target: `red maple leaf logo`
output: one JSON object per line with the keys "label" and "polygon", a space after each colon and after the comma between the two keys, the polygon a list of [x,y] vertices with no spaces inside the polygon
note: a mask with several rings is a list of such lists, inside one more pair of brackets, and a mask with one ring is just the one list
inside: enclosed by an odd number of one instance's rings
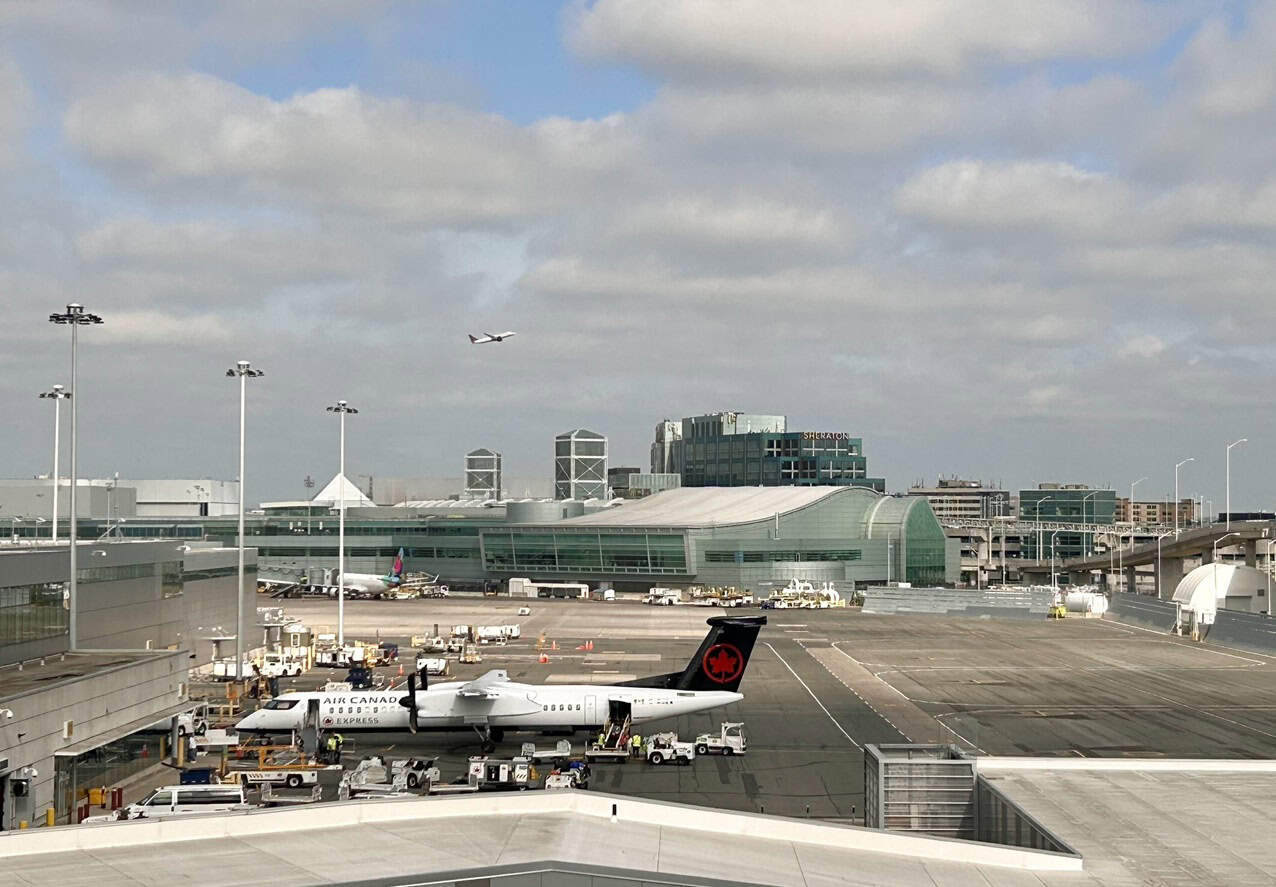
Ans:
{"label": "red maple leaf logo", "polygon": [[702,662],[702,669],[708,678],[715,682],[725,684],[737,677],[742,668],[743,658],[737,648],[729,644],[717,644],[710,648],[705,655]]}

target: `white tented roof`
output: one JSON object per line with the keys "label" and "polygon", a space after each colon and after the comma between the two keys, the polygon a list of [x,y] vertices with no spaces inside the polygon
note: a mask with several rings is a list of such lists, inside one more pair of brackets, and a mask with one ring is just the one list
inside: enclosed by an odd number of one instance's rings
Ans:
{"label": "white tented roof", "polygon": [[347,507],[366,507],[376,504],[364,494],[357,486],[348,480],[344,475],[338,474],[317,494],[313,497],[312,502],[328,502],[338,507],[343,498]]}
{"label": "white tented roof", "polygon": [[[555,525],[703,527],[715,525],[746,523],[766,519],[804,507],[834,494],[856,488],[833,486],[783,487],[687,487],[659,492],[640,500],[628,501],[606,511],[560,521]],[[868,495],[876,497],[875,493],[864,490]]]}
{"label": "white tented roof", "polygon": [[1185,609],[1198,613],[1214,612],[1223,607],[1227,598],[1254,598],[1258,590],[1266,588],[1267,573],[1252,567],[1220,563],[1201,564],[1190,572],[1179,582],[1172,599]]}

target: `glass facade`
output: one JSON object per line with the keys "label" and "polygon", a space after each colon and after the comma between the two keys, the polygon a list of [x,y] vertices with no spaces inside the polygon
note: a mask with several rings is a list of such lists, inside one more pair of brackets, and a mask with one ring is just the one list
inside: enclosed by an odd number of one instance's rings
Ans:
{"label": "glass facade", "polygon": [[[1058,559],[1090,556],[1094,549],[1095,534],[1085,528],[1093,525],[1112,526],[1117,507],[1117,498],[1114,490],[1096,490],[1091,488],[1046,486],[1042,488],[1020,491],[1019,519],[1027,523],[1053,526],[1038,532],[1025,532],[1021,541],[1020,557],[1034,560],[1049,560],[1053,554]],[[1076,525],[1076,530],[1070,528],[1056,532],[1059,524]]]}
{"label": "glass facade", "polygon": [[924,508],[910,507],[904,526],[903,548],[904,560],[904,573],[907,581],[917,586],[939,586],[950,580],[947,574],[947,540],[941,530],[937,533],[939,525],[928,505]]}
{"label": "glass facade", "polygon": [[63,635],[69,633],[69,612],[66,605],[63,583],[39,583],[27,585],[0,587],[0,647]]}
{"label": "glass facade", "polygon": [[746,550],[724,551],[704,551],[703,558],[706,563],[730,563],[811,562],[858,561],[862,559],[862,551],[858,549],[841,549],[837,550],[820,550],[754,551]]}
{"label": "glass facade", "polygon": [[[77,804],[86,798],[90,788],[116,785],[163,760],[168,751],[169,732],[165,721],[148,730],[141,731],[75,756],[60,755],[55,758],[55,780],[54,784],[56,817],[59,823],[69,823],[74,815]],[[93,810],[94,815],[100,814],[102,810]],[[157,777],[158,782],[168,777]]]}
{"label": "glass facade", "polygon": [[682,485],[690,487],[715,486],[861,486],[884,492],[884,479],[868,477],[866,459],[862,452],[862,440],[840,432],[785,432],[781,433],[738,433],[713,436],[702,435],[681,441],[682,459]]}
{"label": "glass facade", "polygon": [[684,534],[675,530],[563,529],[547,527],[484,531],[481,538],[484,569],[499,573],[515,573],[523,571],[539,574],[561,573],[578,575],[596,573],[626,575],[689,575]]}

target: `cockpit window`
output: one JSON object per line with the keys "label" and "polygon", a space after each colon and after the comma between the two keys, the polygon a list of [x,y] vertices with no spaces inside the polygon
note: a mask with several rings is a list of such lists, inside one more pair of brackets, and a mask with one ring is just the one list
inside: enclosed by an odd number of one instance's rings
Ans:
{"label": "cockpit window", "polygon": [[272,699],[263,706],[264,709],[271,710],[285,710],[293,708],[297,705],[297,700]]}

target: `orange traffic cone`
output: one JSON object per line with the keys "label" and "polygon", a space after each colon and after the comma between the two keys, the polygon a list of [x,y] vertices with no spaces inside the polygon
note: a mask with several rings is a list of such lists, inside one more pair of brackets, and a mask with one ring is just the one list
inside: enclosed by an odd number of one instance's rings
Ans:
{"label": "orange traffic cone", "polygon": [[546,664],[549,662],[549,658],[546,654],[542,653],[539,658],[539,664]]}
{"label": "orange traffic cone", "polygon": [[556,640],[552,642],[552,650],[557,651],[558,649],[558,645]]}
{"label": "orange traffic cone", "polygon": [[404,668],[402,663],[400,663],[398,669],[398,676],[404,676]]}
{"label": "orange traffic cone", "polygon": [[586,649],[592,652],[594,648],[594,644],[592,640],[586,642]]}

